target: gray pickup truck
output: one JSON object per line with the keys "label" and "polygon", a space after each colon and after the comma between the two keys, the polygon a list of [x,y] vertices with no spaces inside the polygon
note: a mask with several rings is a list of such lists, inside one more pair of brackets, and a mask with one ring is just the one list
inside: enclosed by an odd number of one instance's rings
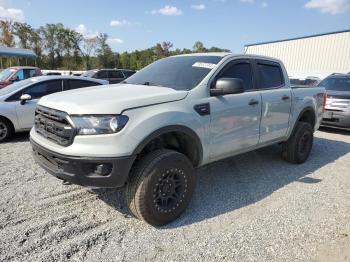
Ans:
{"label": "gray pickup truck", "polygon": [[111,85],[107,88],[90,87],[80,91],[69,91],[43,97],[39,102],[35,115],[35,125],[30,134],[35,160],[48,172],[67,183],[72,183],[90,187],[125,187],[127,201],[132,214],[152,225],[157,226],[165,224],[177,218],[188,206],[196,185],[196,168],[218,160],[274,144],[282,144],[282,157],[287,161],[298,164],[305,162],[312,148],[314,131],[318,129],[322,118],[325,100],[325,89],[320,87],[304,88],[291,88],[286,70],[281,62],[271,58],[247,55],[235,55],[228,53],[209,53],[175,56],[159,60],[136,73],[121,84]]}

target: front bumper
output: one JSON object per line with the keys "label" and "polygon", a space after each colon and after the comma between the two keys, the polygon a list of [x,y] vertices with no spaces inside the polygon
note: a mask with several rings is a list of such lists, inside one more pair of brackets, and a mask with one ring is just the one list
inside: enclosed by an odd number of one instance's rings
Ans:
{"label": "front bumper", "polygon": [[324,113],[321,125],[333,126],[345,128],[350,128],[350,112],[344,112],[327,110]]}
{"label": "front bumper", "polygon": [[[80,157],[63,155],[50,151],[39,145],[31,139],[31,143],[33,151],[33,155],[36,162],[50,174],[58,178],[74,184],[91,187],[110,187],[112,188],[124,186],[128,178],[129,173],[136,156],[121,157],[117,158],[95,157]],[[96,173],[97,167],[103,165],[109,167],[110,172],[108,171],[102,175],[97,172]]]}

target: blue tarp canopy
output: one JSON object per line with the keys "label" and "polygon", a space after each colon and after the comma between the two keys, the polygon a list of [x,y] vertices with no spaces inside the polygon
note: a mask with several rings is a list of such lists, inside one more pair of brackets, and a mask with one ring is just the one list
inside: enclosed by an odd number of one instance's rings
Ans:
{"label": "blue tarp canopy", "polygon": [[30,49],[12,48],[0,46],[0,56],[13,57],[20,57],[31,58],[35,58],[37,57],[35,53],[31,50]]}

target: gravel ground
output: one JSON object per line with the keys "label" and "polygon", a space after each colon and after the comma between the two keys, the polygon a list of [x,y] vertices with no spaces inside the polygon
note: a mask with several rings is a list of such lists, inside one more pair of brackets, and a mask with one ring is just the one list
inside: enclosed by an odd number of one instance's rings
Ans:
{"label": "gravel ground", "polygon": [[176,221],[162,228],[154,228],[128,215],[121,196],[123,192],[116,190],[91,190],[75,185],[65,186],[58,180],[46,173],[33,162],[27,134],[19,135],[11,142],[0,145],[0,261],[143,261],[200,261],[204,260],[249,261],[350,261],[350,132],[343,132],[328,129],[317,132],[312,153],[308,161],[301,165],[288,164],[280,159],[278,146],[270,147],[215,163],[198,170],[199,183],[193,200],[184,215]]}

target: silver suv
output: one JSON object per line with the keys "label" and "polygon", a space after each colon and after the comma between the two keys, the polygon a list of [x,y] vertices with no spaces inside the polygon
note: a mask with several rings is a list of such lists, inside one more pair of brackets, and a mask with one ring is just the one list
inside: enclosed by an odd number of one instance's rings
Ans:
{"label": "silver suv", "polygon": [[333,74],[324,79],[319,85],[320,86],[325,87],[327,93],[327,97],[325,111],[322,122],[322,125],[331,126],[350,129],[350,74]]}

